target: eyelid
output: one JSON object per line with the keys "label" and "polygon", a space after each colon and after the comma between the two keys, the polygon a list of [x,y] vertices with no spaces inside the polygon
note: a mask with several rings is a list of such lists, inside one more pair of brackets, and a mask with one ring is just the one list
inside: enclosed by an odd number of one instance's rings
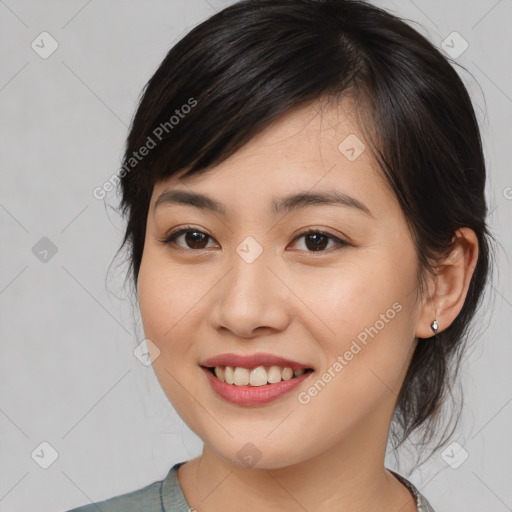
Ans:
{"label": "eyelid", "polygon": [[340,236],[334,234],[327,231],[323,228],[318,227],[309,227],[301,229],[298,233],[295,234],[293,240],[303,235],[312,233],[317,234],[321,234],[325,236],[329,237],[342,243],[349,245],[348,237],[344,237],[348,240],[341,239]]}

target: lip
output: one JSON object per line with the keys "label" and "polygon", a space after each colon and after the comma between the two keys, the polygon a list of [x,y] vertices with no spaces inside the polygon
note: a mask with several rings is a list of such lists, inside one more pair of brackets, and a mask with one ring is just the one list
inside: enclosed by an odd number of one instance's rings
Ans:
{"label": "lip", "polygon": [[[314,372],[306,372],[300,376],[273,384],[268,384],[261,386],[239,386],[220,381],[207,367],[201,367],[206,376],[213,390],[223,399],[236,405],[249,407],[263,405],[271,402],[289,393],[296,388]],[[219,363],[215,366],[221,366]]]}
{"label": "lip", "polygon": [[265,353],[261,353],[250,355],[240,355],[229,353],[210,358],[200,363],[201,366],[211,368],[217,366],[223,366],[240,367],[249,369],[253,369],[260,366],[264,366],[268,367],[273,366],[288,367],[294,370],[301,369],[306,369],[310,368],[314,370],[312,367],[298,362],[287,359],[271,354]]}

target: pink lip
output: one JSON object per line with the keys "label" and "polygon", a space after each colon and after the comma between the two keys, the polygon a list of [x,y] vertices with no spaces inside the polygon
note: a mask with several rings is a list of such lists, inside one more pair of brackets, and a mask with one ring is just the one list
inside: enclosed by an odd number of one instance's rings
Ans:
{"label": "pink lip", "polygon": [[299,369],[307,369],[312,367],[298,362],[286,359],[271,354],[261,353],[247,356],[232,354],[224,354],[210,358],[202,362],[200,366],[207,367],[224,366],[239,367],[251,369],[261,366],[269,367],[272,366],[288,367],[294,370]]}
{"label": "pink lip", "polygon": [[[219,396],[228,401],[237,405],[244,406],[254,406],[263,405],[277,399],[290,392],[302,383],[306,379],[314,372],[307,372],[297,377],[288,380],[273,384],[268,384],[261,386],[239,386],[223,382],[213,375],[209,369],[203,367],[202,369],[205,373],[208,380],[213,389]],[[222,366],[219,363],[215,366]]]}

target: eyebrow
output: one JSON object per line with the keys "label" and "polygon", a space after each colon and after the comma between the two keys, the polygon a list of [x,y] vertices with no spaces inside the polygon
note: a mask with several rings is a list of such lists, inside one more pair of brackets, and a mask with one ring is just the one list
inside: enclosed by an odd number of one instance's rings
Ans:
{"label": "eyebrow", "polygon": [[[275,216],[281,213],[286,213],[311,206],[318,205],[327,205],[351,207],[371,216],[372,214],[367,206],[357,199],[335,190],[319,192],[314,193],[304,192],[279,198],[274,197],[271,206],[271,213]],[[192,206],[202,210],[207,210],[226,215],[226,208],[222,203],[205,195],[186,191],[164,191],[158,198],[155,203],[155,209],[161,205],[170,204],[175,204]]]}

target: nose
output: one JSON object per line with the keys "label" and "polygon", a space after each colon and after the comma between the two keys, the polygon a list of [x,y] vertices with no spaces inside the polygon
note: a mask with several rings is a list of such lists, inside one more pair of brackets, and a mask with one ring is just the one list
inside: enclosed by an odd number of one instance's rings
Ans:
{"label": "nose", "polygon": [[238,338],[244,338],[249,339],[266,334],[270,334],[284,330],[289,324],[291,319],[290,308],[290,291],[279,277],[279,273],[265,256],[265,250],[256,260],[250,263],[246,261],[235,252],[229,262],[230,268],[228,273],[216,288],[215,306],[211,313],[211,323],[214,329],[228,331]]}

